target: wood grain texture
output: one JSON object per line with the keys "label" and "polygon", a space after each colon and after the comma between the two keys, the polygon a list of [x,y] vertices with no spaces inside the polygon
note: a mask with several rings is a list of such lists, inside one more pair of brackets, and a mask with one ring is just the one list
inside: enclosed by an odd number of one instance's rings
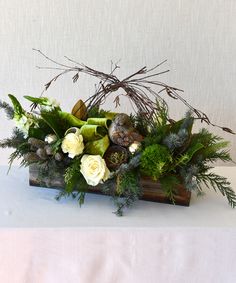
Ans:
{"label": "wood grain texture", "polygon": [[[35,69],[36,65],[46,66],[50,65],[32,51],[32,47],[41,49],[51,57],[65,62],[64,55],[102,70],[106,71],[110,70],[110,60],[117,61],[121,59],[120,63],[121,68],[116,75],[122,78],[144,66],[151,66],[165,59],[169,59],[165,68],[173,70],[162,77],[164,81],[186,90],[184,96],[190,103],[208,113],[209,118],[216,123],[236,130],[235,108],[236,104],[235,86],[236,70],[236,0],[145,0],[72,0],[68,1],[60,0],[8,0],[0,0],[0,54],[1,58],[0,71],[0,99],[7,99],[7,94],[12,93],[20,98],[24,95],[36,96],[40,94],[44,84],[52,77],[52,72]],[[77,99],[84,99],[93,94],[95,82],[86,77],[81,78],[78,84],[73,84],[68,77],[61,80],[49,91],[48,95],[57,98],[66,111],[70,111]],[[170,101],[170,110],[173,117],[178,119],[186,109],[176,101]],[[222,135],[232,142],[232,156],[236,160],[236,137],[210,127],[213,132]],[[10,129],[13,125],[9,122],[0,123],[0,139],[10,134]],[[6,164],[9,151],[1,151],[0,164]],[[122,107],[115,110],[130,112],[132,107],[123,100]],[[113,99],[106,102],[105,108],[114,109]],[[1,122],[5,118],[4,114],[0,113]],[[201,128],[204,124],[200,124],[195,128]],[[28,106],[27,101],[22,104]]]}
{"label": "wood grain texture", "polygon": [[[39,175],[39,170],[40,166],[35,164],[29,165],[29,183],[31,186],[44,187],[59,189],[64,189],[65,187],[64,177],[64,172],[58,172],[57,178],[51,179],[50,176],[46,176],[42,179]],[[141,177],[141,185],[143,189],[143,193],[140,199],[143,200],[155,202],[159,202],[164,203],[173,204],[173,201],[170,200],[162,189],[160,183],[152,181],[150,177]],[[185,189],[181,184],[175,188],[176,192],[174,196],[174,202],[176,205],[189,206],[190,203],[191,193],[185,190]],[[100,189],[99,185],[94,187],[90,185],[87,192],[90,193],[103,194]]]}

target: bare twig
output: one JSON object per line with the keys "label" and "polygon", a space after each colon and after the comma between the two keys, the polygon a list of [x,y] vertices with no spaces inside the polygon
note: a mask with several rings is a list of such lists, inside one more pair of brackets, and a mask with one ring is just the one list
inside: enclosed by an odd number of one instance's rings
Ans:
{"label": "bare twig", "polygon": [[[114,76],[115,71],[119,68],[118,63],[111,62],[111,70],[109,74],[96,70],[83,64],[81,64],[73,60],[66,56],[64,56],[69,62],[75,64],[75,66],[71,66],[57,62],[57,61],[50,58],[38,49],[32,49],[36,51],[46,59],[59,67],[41,67],[37,66],[37,68],[42,69],[60,70],[61,72],[54,77],[46,84],[41,96],[58,78],[67,73],[71,72],[75,73],[72,78],[73,82],[77,82],[79,78],[79,74],[82,73],[98,78],[99,82],[95,90],[95,94],[89,97],[85,102],[88,109],[98,106],[98,107],[105,102],[106,98],[112,93],[120,89],[121,88],[129,99],[132,107],[137,109],[134,110],[142,115],[143,119],[146,119],[148,123],[153,123],[153,116],[158,115],[160,110],[156,102],[159,101],[167,107],[168,106],[164,98],[159,95],[164,92],[164,93],[173,99],[178,100],[181,102],[195,114],[195,118],[212,126],[220,128],[229,133],[234,134],[234,132],[229,128],[217,125],[211,122],[206,114],[190,105],[179,93],[184,91],[180,89],[156,80],[157,75],[158,76],[166,73],[170,71],[168,70],[152,73],[159,67],[167,61],[167,59],[150,69],[144,67],[122,80],[119,80],[115,74]],[[119,103],[119,96],[118,94],[114,101],[118,107]],[[151,87],[154,86],[160,88],[158,91],[154,91]],[[169,123],[175,121],[169,117]],[[140,77],[136,77],[137,76],[148,74],[148,75]],[[38,106],[34,104],[32,108]]]}

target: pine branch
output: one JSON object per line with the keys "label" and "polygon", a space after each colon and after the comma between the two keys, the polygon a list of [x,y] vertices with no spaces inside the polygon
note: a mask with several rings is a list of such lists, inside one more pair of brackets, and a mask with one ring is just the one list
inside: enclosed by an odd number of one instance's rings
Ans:
{"label": "pine branch", "polygon": [[[13,163],[15,159],[19,159],[23,157],[24,155],[25,154],[29,152],[30,151],[29,144],[26,142],[23,143],[22,142],[10,156],[9,159],[8,163],[9,165],[8,173],[9,172]],[[24,165],[24,163],[21,164]]]}
{"label": "pine branch", "polygon": [[229,150],[223,150],[219,152],[214,152],[209,156],[208,157],[206,160],[212,163],[216,161],[220,160],[224,162],[228,162],[233,160],[232,159],[230,155]]}
{"label": "pine branch", "polygon": [[133,169],[138,167],[140,164],[140,160],[141,156],[142,155],[138,154],[132,158],[129,162],[130,163],[125,163],[120,166],[119,169],[117,169],[114,173],[114,175],[116,175],[127,172]]}
{"label": "pine branch", "polygon": [[65,184],[66,185],[64,190],[60,192],[56,199],[59,200],[63,197],[67,197],[72,196],[72,198],[76,199],[79,201],[80,207],[84,202],[85,196],[88,188],[88,184],[79,170],[80,166],[80,157],[77,157],[79,158],[74,159],[70,166],[66,168],[64,176]]}
{"label": "pine branch", "polygon": [[74,199],[77,199],[79,203],[80,207],[84,202],[86,194],[86,192],[82,192],[81,190],[81,192],[77,191],[69,193],[65,190],[61,190],[57,196],[54,198],[58,201],[60,201],[63,197],[65,198],[70,196]]}
{"label": "pine branch", "polygon": [[180,184],[180,181],[176,176],[172,175],[167,175],[165,176],[164,176],[159,179],[162,187],[164,190],[166,195],[173,204],[175,204],[176,187]]}
{"label": "pine branch", "polygon": [[230,206],[235,209],[236,205],[236,195],[235,191],[231,188],[230,184],[231,183],[227,181],[227,178],[220,176],[214,173],[210,172],[211,173],[201,173],[197,174],[197,178],[198,186],[201,188],[200,182],[203,182],[208,188],[212,187],[215,191],[219,190],[221,194],[227,198]]}
{"label": "pine branch", "polygon": [[25,137],[24,139],[24,135],[18,128],[14,128],[13,131],[12,136],[9,138],[3,139],[5,140],[0,141],[0,148],[16,148],[26,141]]}
{"label": "pine branch", "polygon": [[122,216],[123,214],[123,210],[132,206],[140,197],[142,193],[142,190],[140,184],[140,176],[138,170],[132,170],[117,176],[116,188],[116,192],[118,195],[117,197],[113,198],[117,209],[114,213],[118,216]]}
{"label": "pine branch", "polygon": [[142,189],[140,185],[140,177],[138,171],[138,170],[133,169],[135,170],[131,170],[124,172],[120,173],[115,179],[115,177],[108,180],[103,184],[102,183],[100,187],[102,192],[107,195],[110,195],[114,204],[116,207],[116,212],[112,212],[118,216],[122,216],[125,208],[129,208],[130,207],[139,199],[142,194]]}
{"label": "pine branch", "polygon": [[128,208],[132,206],[139,198],[137,195],[132,194],[128,194],[123,198],[122,199],[122,200],[115,199],[115,204],[117,208],[118,209],[114,212],[113,213],[118,216],[123,216],[123,210],[126,208]]}
{"label": "pine branch", "polygon": [[8,119],[13,119],[14,117],[14,111],[13,107],[12,107],[7,103],[3,101],[0,100],[0,109],[3,109],[5,112]]}

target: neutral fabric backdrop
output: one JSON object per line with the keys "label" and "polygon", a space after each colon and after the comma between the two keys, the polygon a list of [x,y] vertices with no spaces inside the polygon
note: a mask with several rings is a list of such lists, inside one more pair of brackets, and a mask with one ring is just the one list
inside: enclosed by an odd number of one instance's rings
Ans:
{"label": "neutral fabric backdrop", "polygon": [[[110,61],[120,61],[120,69],[117,74],[121,78],[144,66],[153,66],[165,59],[169,60],[161,69],[170,69],[171,72],[161,77],[163,81],[181,88],[185,90],[184,97],[196,107],[208,113],[209,118],[217,124],[230,127],[236,130],[235,108],[236,104],[235,87],[236,69],[236,0],[230,0],[123,0],[40,0],[0,0],[0,99],[7,100],[7,94],[11,93],[20,98],[24,95],[39,95],[44,85],[55,73],[45,70],[38,70],[35,65],[46,66],[52,66],[31,49],[39,48],[51,57],[63,62],[66,55],[76,60],[106,72],[110,71]],[[83,76],[78,84],[73,85],[69,75],[60,80],[48,91],[48,95],[58,99],[65,110],[69,111],[78,98],[85,98],[93,94],[95,81]],[[5,116],[0,112],[0,139],[9,135],[13,123],[5,122]],[[171,101],[171,111],[173,118],[179,118],[185,109],[181,104],[175,101]],[[232,141],[232,155],[236,160],[236,138],[219,130],[210,128],[227,139]],[[0,164],[6,164],[9,151],[1,150]],[[121,111],[130,111],[130,106],[123,103]],[[113,108],[111,100],[106,107]],[[24,102],[25,108],[29,105]]]}

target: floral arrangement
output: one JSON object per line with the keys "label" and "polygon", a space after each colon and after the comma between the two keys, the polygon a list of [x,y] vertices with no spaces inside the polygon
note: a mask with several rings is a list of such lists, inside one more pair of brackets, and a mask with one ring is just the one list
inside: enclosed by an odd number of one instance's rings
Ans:
{"label": "floral arrangement", "polygon": [[[77,199],[81,205],[84,201],[85,196],[91,187],[97,187],[102,193],[110,195],[114,201],[117,215],[122,215],[125,208],[130,206],[141,197],[143,192],[141,179],[145,176],[152,180],[153,184],[159,183],[163,191],[170,201],[174,203],[177,192],[176,188],[182,183],[186,191],[202,194],[205,187],[211,187],[226,197],[230,205],[234,208],[236,204],[236,195],[226,178],[213,173],[211,164],[217,160],[221,160],[225,162],[232,161],[228,149],[228,142],[204,128],[198,132],[193,132],[193,125],[196,119],[233,134],[231,129],[212,124],[206,114],[191,106],[180,94],[181,90],[156,80],[156,77],[168,71],[155,72],[164,62],[149,70],[145,67],[124,79],[120,80],[113,74],[119,67],[113,63],[111,73],[107,74],[78,63],[66,57],[69,63],[62,64],[51,59],[37,49],[41,55],[58,66],[49,68],[59,70],[60,73],[47,83],[41,97],[24,96],[31,104],[31,111],[26,111],[15,96],[9,95],[11,105],[6,102],[0,101],[0,108],[4,109],[8,118],[15,122],[12,136],[0,142],[0,147],[4,148],[8,147],[16,149],[10,156],[9,160],[10,166],[15,159],[22,158],[21,165],[26,166],[37,165],[40,173],[38,178],[40,182],[46,177],[52,180],[58,179],[58,175],[63,176],[64,186],[58,196],[58,200],[63,196],[71,196]],[[84,102],[80,98],[70,113],[64,112],[56,101],[43,94],[61,75],[74,71],[73,82],[77,81],[83,73],[100,79],[94,94]],[[103,110],[101,106],[110,94],[114,94],[116,106],[120,103],[120,89],[129,99],[134,110],[132,114],[119,113]],[[163,96],[165,95],[182,102],[189,108],[182,120],[176,121],[170,118],[167,104]]]}

